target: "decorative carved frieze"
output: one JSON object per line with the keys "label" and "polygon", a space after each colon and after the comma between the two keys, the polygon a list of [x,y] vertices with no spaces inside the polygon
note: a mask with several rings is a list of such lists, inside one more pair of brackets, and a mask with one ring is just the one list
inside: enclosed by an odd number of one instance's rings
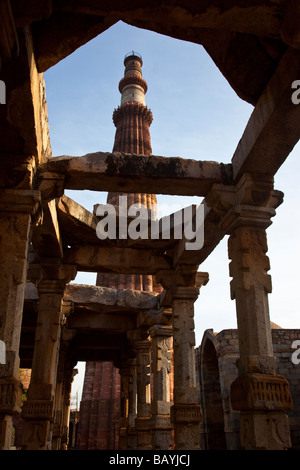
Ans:
{"label": "decorative carved frieze", "polygon": [[182,423],[188,424],[192,423],[196,424],[202,422],[202,414],[200,405],[192,404],[176,404],[171,407],[171,423],[175,424]]}
{"label": "decorative carved frieze", "polygon": [[24,419],[35,420],[52,420],[53,415],[54,411],[54,400],[47,400],[29,399],[23,403],[22,416]]}
{"label": "decorative carved frieze", "polygon": [[245,374],[245,375],[238,377],[233,383],[231,387],[231,401],[233,409],[243,411],[257,410],[270,411],[288,411],[293,409],[293,403],[289,388],[288,380],[284,376],[267,374]]}

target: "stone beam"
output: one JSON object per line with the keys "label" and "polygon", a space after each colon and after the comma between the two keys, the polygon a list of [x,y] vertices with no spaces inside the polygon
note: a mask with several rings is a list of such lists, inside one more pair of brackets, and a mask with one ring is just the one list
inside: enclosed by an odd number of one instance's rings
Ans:
{"label": "stone beam", "polygon": [[130,317],[125,315],[111,314],[99,314],[95,312],[91,312],[87,310],[83,310],[82,312],[78,312],[72,313],[68,319],[68,328],[77,330],[80,329],[87,330],[85,329],[101,330],[105,330],[115,332],[124,332],[136,328],[135,316]]}
{"label": "stone beam", "polygon": [[300,25],[299,27],[300,20],[300,5],[298,0],[290,0],[288,4],[287,10],[282,22],[281,31],[281,36],[284,42],[290,46],[296,48],[300,48]]}
{"label": "stone beam", "polygon": [[55,10],[87,15],[106,16],[110,15],[125,21],[130,21],[139,25],[143,23],[150,23],[152,27],[156,24],[180,25],[197,29],[219,29],[261,35],[277,35],[280,27],[281,11],[285,9],[280,7],[280,3],[284,4],[283,0],[271,1],[263,0],[258,3],[251,0],[243,0],[243,2],[222,2],[227,4],[220,8],[220,2],[215,0],[207,2],[199,2],[195,8],[194,2],[186,2],[186,0],[177,0],[173,2],[157,2],[146,0],[140,0],[138,4],[132,3],[126,5],[120,0],[115,0],[106,4],[101,2],[79,0],[75,3],[69,0],[55,4]]}
{"label": "stone beam", "polygon": [[17,55],[19,50],[18,38],[16,30],[15,23],[9,0],[3,0],[0,4],[0,70],[1,68],[1,60],[8,60]]}
{"label": "stone beam", "polygon": [[78,271],[91,272],[109,272],[133,274],[154,274],[158,271],[164,269],[170,269],[172,264],[171,259],[165,255],[154,255],[152,250],[136,249],[132,248],[108,247],[93,245],[86,245],[71,248],[65,251],[65,260],[69,260],[67,264],[72,264],[76,265]]}
{"label": "stone beam", "polygon": [[144,193],[196,196],[205,196],[213,183],[232,184],[231,166],[211,161],[199,161],[177,157],[145,156],[132,154],[96,152],[79,157],[63,156],[48,159],[48,162],[39,166],[36,183],[40,189],[44,198],[51,199],[62,195],[64,189],[124,192],[139,192],[142,186]]}
{"label": "stone beam", "polygon": [[300,135],[300,106],[292,103],[292,83],[300,77],[300,50],[290,48],[286,51],[279,64],[257,103],[233,156],[232,161],[233,177],[236,182],[244,172],[262,173],[274,175],[283,163],[299,139]]}
{"label": "stone beam", "polygon": [[117,289],[100,286],[83,285],[75,284],[68,284],[65,289],[64,300],[70,301],[81,306],[96,307],[101,305],[121,308],[136,312],[142,310],[154,309],[158,308],[159,299],[158,295],[146,292],[127,289]]}

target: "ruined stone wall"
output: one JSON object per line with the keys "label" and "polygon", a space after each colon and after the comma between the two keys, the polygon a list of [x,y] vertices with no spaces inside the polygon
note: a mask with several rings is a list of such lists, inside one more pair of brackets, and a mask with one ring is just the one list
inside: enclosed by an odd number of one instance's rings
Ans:
{"label": "ruined stone wall", "polygon": [[[296,329],[273,329],[272,332],[274,353],[277,363],[277,373],[284,376],[288,379],[290,387],[290,391],[293,399],[294,409],[288,413],[291,434],[292,448],[297,450],[300,449],[300,386],[299,388],[300,380],[300,364],[292,363],[300,359],[300,354],[297,355],[297,349],[299,349],[299,344],[295,350],[292,346],[294,341],[300,340],[300,330]],[[293,357],[293,352],[296,355]]]}
{"label": "ruined stone wall", "polygon": [[[222,331],[215,335],[211,329],[205,332],[201,345],[195,349],[197,378],[199,390],[199,400],[202,406],[203,420],[201,424],[202,444],[202,449],[209,449],[216,444],[216,437],[215,430],[212,424],[214,420],[211,411],[211,404],[212,396],[217,397],[215,393],[215,383],[216,369],[214,373],[214,379],[211,369],[212,363],[217,360],[218,376],[220,387],[220,394],[218,402],[214,406],[222,404],[226,444],[227,450],[236,450],[240,448],[239,429],[239,412],[233,410],[230,401],[230,389],[232,382],[238,377],[238,371],[236,363],[239,357],[238,330],[232,329]],[[292,449],[300,449],[300,364],[293,363],[300,359],[300,352],[297,356],[298,346],[292,347],[294,341],[300,340],[300,330],[272,328],[272,335],[274,354],[276,358],[277,373],[284,376],[288,379],[294,405],[294,409],[288,413],[291,433]],[[292,357],[294,352],[294,362]]]}

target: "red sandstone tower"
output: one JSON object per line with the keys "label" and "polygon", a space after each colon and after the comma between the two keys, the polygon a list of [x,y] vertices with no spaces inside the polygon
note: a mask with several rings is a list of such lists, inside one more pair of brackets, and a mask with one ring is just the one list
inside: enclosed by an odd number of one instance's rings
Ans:
{"label": "red sandstone tower", "polygon": [[[109,362],[87,362],[80,411],[78,438],[78,448],[91,450],[100,449],[118,449],[118,425],[120,413],[120,378],[118,370]],[[121,105],[113,112],[113,121],[116,127],[116,131],[113,152],[133,153],[144,155],[152,155],[150,133],[149,129],[153,118],[151,110],[145,106],[145,94],[147,90],[147,84],[141,75],[142,59],[137,53],[133,52],[126,55],[124,61],[125,73],[119,84],[119,90],[121,94]],[[159,286],[154,285],[152,276],[124,274],[98,273],[96,284],[112,288],[142,290],[150,292],[160,290]],[[156,196],[151,194],[136,193],[134,194],[126,194],[128,208],[133,204],[141,204],[150,209],[156,206]],[[125,194],[109,192],[107,199],[108,203],[118,206],[120,196]]]}

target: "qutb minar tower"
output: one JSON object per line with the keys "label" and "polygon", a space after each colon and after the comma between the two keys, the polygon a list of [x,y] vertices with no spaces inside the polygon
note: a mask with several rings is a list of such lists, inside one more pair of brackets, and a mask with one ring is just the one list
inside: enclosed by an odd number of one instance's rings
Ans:
{"label": "qutb minar tower", "polygon": [[[120,414],[120,377],[119,372],[111,362],[87,362],[80,410],[80,416],[78,436],[78,449],[113,449],[119,447],[118,432],[117,432]],[[131,153],[145,155],[152,155],[152,149],[149,129],[153,119],[152,113],[145,103],[145,95],[147,91],[147,83],[142,76],[142,59],[140,55],[133,51],[125,56],[124,63],[125,69],[124,76],[119,83],[119,90],[121,94],[121,104],[113,113],[113,120],[116,130],[113,152]],[[97,273],[97,285],[114,288],[140,290],[151,292],[160,292],[160,286],[155,285],[153,276],[143,275],[103,273]],[[126,194],[109,192],[107,198],[107,203],[118,206],[119,196],[126,195],[128,208],[133,204],[141,204],[152,210],[156,207],[156,195],[139,193]]]}
{"label": "qutb minar tower", "polygon": [[[113,121],[116,127],[116,131],[113,152],[133,153],[143,155],[151,155],[152,151],[150,135],[149,129],[153,119],[152,111],[146,107],[145,100],[145,95],[147,91],[147,83],[142,76],[141,68],[143,63],[139,54],[133,52],[126,55],[124,61],[125,69],[124,76],[119,83],[119,90],[121,94],[121,105],[113,112]],[[157,288],[153,285],[152,276],[98,274],[97,285],[104,285],[108,287],[119,288],[127,288],[151,292]],[[132,193],[134,194],[126,194],[128,207],[134,204],[141,204],[150,209],[156,206],[156,194]],[[107,203],[117,206],[122,193],[109,192],[107,199]]]}

